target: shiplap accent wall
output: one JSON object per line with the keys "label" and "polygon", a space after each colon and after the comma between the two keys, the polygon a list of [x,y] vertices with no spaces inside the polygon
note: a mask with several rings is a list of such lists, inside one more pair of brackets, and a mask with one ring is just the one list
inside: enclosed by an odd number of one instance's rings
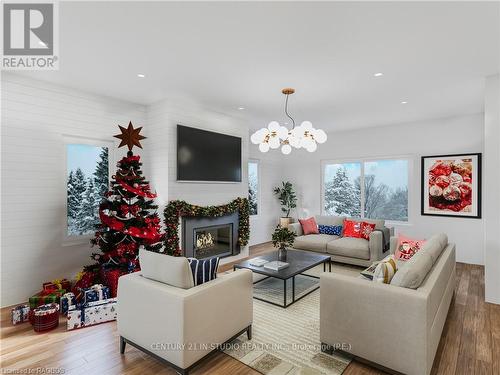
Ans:
{"label": "shiplap accent wall", "polygon": [[[242,119],[213,110],[192,102],[188,103],[174,102],[166,100],[148,106],[148,138],[144,142],[152,184],[156,188],[161,212],[168,201],[178,199],[199,205],[218,205],[227,203],[237,197],[248,197],[248,143],[249,133],[247,123]],[[177,138],[176,131],[178,124],[235,136],[242,138],[242,181],[238,183],[195,183],[177,182],[176,160],[177,156]],[[240,257],[248,253],[248,248],[244,248]],[[237,258],[224,258],[223,263]]]}
{"label": "shiplap accent wall", "polygon": [[[163,185],[168,185],[168,200],[181,199],[193,204],[206,205],[224,204],[237,197],[246,197],[248,193],[247,167],[248,155],[248,126],[244,120],[209,109],[195,103],[172,103],[168,101],[163,101],[148,107],[148,132],[150,139],[145,141],[145,149],[148,154],[155,155],[161,152],[162,158],[154,159],[150,157],[150,167],[155,171],[155,175],[162,174],[162,180],[158,180],[157,188],[161,189]],[[177,182],[176,168],[177,148],[177,140],[176,129],[178,124],[239,137],[242,137],[242,183],[193,183]],[[168,173],[168,180],[163,176]]]}
{"label": "shiplap accent wall", "polygon": [[[92,251],[87,241],[68,246],[64,245],[65,191],[65,157],[64,136],[91,138],[111,141],[113,135],[118,133],[117,124],[126,125],[130,120],[136,125],[145,124],[147,107],[131,103],[84,93],[80,91],[26,78],[10,73],[2,72],[1,87],[2,100],[1,131],[1,171],[2,175],[1,190],[2,207],[1,212],[2,231],[1,236],[1,305],[5,306],[21,302],[41,289],[42,282],[61,277],[71,278],[85,265],[92,262],[89,257]],[[127,151],[123,148],[118,150],[114,147],[112,157],[115,161]],[[110,173],[115,172],[112,165]]]}

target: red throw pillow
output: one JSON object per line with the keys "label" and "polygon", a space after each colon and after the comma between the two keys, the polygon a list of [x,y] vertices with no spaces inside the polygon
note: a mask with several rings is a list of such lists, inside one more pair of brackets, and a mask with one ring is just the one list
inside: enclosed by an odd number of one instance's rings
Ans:
{"label": "red throw pillow", "polygon": [[361,222],[360,222],[344,219],[344,231],[343,236],[346,237],[360,238],[361,236]]}
{"label": "red throw pillow", "polygon": [[376,225],[366,222],[362,222],[361,225],[361,238],[368,240],[370,235],[374,230]]}
{"label": "red throw pillow", "polygon": [[399,235],[398,239],[398,243],[397,247],[395,251],[395,255],[396,259],[404,261],[409,260],[414,254],[420,250],[425,243],[425,240],[416,240],[406,237],[403,235]]}
{"label": "red throw pillow", "polygon": [[304,219],[299,219],[300,224],[301,224],[304,235],[313,234],[319,234],[318,226],[316,222],[314,217],[310,217],[312,218]]}

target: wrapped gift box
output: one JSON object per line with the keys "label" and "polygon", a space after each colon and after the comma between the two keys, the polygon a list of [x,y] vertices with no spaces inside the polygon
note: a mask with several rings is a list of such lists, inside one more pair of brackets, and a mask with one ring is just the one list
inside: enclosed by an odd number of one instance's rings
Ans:
{"label": "wrapped gift box", "polygon": [[89,302],[89,306],[83,307],[79,306],[77,307],[71,306],[67,314],[67,330],[72,330],[116,320],[117,314],[117,298],[111,298],[105,300]]}
{"label": "wrapped gift box", "polygon": [[28,322],[29,320],[30,309],[29,305],[24,304],[22,305],[17,306],[11,310],[11,321],[13,325],[19,324],[24,322]]}
{"label": "wrapped gift box", "polygon": [[71,290],[71,284],[69,280],[65,279],[56,279],[50,282],[43,283],[43,288],[41,288],[45,291],[54,291],[61,290],[63,289],[68,291]]}
{"label": "wrapped gift box", "polygon": [[84,289],[80,292],[81,297],[76,299],[82,304],[82,308],[88,306],[90,302],[101,301],[111,298],[110,291],[108,287],[101,284],[96,284],[88,288]]}
{"label": "wrapped gift box", "polygon": [[51,303],[42,305],[34,309],[30,314],[30,319],[34,329],[37,332],[42,332],[46,331],[51,330],[57,327],[59,323],[59,305],[55,303]]}
{"label": "wrapped gift box", "polygon": [[70,307],[71,306],[76,305],[76,298],[74,294],[75,293],[69,292],[63,295],[60,299],[60,310],[61,314],[65,315],[68,311]]}
{"label": "wrapped gift box", "polygon": [[43,290],[35,295],[29,298],[29,305],[31,309],[33,309],[44,304],[55,303],[59,304],[60,298],[67,290],[62,289],[60,290],[53,290],[51,291],[47,290]]}

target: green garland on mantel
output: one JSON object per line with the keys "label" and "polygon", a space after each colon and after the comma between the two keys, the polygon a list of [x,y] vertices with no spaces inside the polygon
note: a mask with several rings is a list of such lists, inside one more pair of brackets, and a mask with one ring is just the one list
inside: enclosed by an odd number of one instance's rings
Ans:
{"label": "green garland on mantel", "polygon": [[171,200],[164,210],[165,236],[165,254],[176,256],[181,256],[182,252],[179,245],[179,241],[178,230],[180,218],[184,216],[195,217],[219,217],[239,211],[239,217],[238,244],[243,247],[248,244],[250,234],[249,215],[249,202],[247,198],[241,198],[239,197],[227,204],[218,206],[201,206],[193,205],[181,200]]}

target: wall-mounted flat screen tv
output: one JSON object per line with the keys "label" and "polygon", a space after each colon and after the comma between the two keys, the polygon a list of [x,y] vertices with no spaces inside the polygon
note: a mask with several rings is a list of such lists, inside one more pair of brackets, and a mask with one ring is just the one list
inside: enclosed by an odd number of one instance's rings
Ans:
{"label": "wall-mounted flat screen tv", "polygon": [[215,182],[241,182],[242,175],[241,150],[241,138],[185,126],[177,125],[177,181]]}

